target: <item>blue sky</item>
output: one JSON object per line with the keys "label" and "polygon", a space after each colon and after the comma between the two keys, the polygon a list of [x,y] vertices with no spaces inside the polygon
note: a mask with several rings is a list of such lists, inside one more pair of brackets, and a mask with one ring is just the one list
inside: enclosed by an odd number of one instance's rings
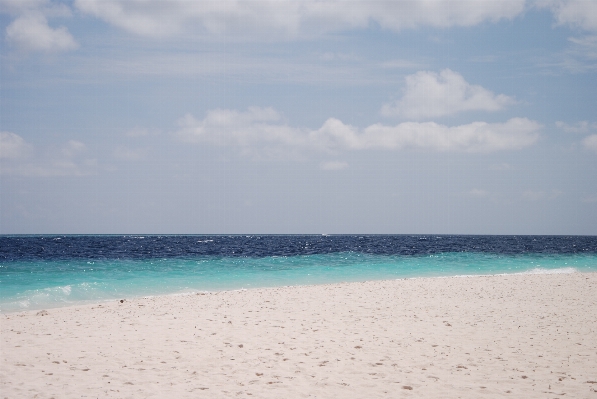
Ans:
{"label": "blue sky", "polygon": [[597,234],[597,1],[214,1],[80,0],[74,1],[0,0],[1,57],[0,128],[0,233],[337,233],[460,234]]}

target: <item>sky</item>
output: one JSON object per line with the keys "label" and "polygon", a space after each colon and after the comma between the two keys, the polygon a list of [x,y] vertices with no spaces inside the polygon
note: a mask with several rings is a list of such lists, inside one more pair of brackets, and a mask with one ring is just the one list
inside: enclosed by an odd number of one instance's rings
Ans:
{"label": "sky", "polygon": [[562,234],[597,235],[597,2],[568,0],[540,1],[445,1],[231,0],[215,1],[159,0],[0,0],[0,234]]}

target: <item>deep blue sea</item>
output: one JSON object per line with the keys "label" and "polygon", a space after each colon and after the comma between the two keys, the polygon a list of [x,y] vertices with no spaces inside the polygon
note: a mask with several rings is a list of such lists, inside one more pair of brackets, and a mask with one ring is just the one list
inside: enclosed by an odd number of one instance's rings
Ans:
{"label": "deep blue sea", "polygon": [[45,236],[0,236],[0,311],[4,312],[55,307],[83,303],[143,296],[263,287],[404,278],[515,273],[564,273],[597,271],[597,236],[512,236],[386,235],[248,235],[218,236],[139,235]]}

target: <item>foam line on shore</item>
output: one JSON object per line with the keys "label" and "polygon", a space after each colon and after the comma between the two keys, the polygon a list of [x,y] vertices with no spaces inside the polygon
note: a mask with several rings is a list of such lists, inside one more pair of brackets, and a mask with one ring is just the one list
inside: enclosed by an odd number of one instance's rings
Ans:
{"label": "foam line on shore", "polygon": [[[397,280],[441,279],[481,277],[517,275],[552,274],[562,274],[579,273],[577,269],[570,267],[555,269],[546,269],[536,268],[523,272],[507,273],[485,274],[476,274],[441,276],[431,276],[411,277],[392,279],[368,279],[353,281],[343,281],[327,282],[319,284],[302,284],[278,286],[266,285],[247,288],[241,288],[218,290],[185,290],[177,292],[152,295],[124,295],[107,298],[88,299],[70,302],[66,301],[30,305],[23,302],[17,302],[9,303],[10,306],[5,306],[0,309],[0,313],[12,313],[26,311],[46,310],[51,309],[84,305],[99,303],[105,303],[122,299],[131,300],[141,298],[149,298],[165,296],[177,296],[194,295],[202,293],[232,292],[241,291],[287,287],[328,286],[328,285],[345,284],[374,281]],[[63,290],[64,287],[52,287],[48,290]],[[17,309],[16,304],[22,305]]]}

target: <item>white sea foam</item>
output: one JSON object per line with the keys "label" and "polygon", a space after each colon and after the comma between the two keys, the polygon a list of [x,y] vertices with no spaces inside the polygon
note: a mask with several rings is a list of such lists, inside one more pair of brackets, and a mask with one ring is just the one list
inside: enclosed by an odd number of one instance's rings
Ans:
{"label": "white sea foam", "polygon": [[395,280],[412,279],[443,278],[449,279],[450,278],[469,278],[480,277],[497,276],[520,275],[552,274],[567,274],[579,272],[576,268],[570,267],[550,269],[541,268],[537,267],[530,270],[520,272],[510,273],[481,274],[467,274],[463,275],[441,276],[422,276],[402,278],[398,278]]}
{"label": "white sea foam", "polygon": [[517,274],[566,274],[578,272],[578,270],[572,267],[567,267],[563,268],[550,269],[538,268],[534,268],[530,270],[524,272],[516,273]]}

